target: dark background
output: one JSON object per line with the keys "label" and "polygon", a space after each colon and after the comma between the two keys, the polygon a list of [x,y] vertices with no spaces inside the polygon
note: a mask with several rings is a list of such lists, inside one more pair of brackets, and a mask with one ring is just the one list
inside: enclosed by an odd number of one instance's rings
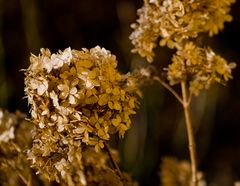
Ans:
{"label": "dark background", "polygon": [[[75,49],[90,48],[99,45],[109,50],[116,55],[119,62],[119,70],[123,72],[129,71],[139,64],[146,62],[130,51],[132,46],[128,38],[131,32],[130,26],[136,19],[136,10],[142,6],[141,0],[46,0],[0,0],[0,107],[13,112],[18,109],[24,112],[28,113],[27,101],[24,97],[24,73],[19,71],[29,66],[28,60],[30,53],[38,55],[40,48],[48,48],[53,52],[70,47]],[[201,94],[198,98],[194,98],[192,105],[192,117],[196,133],[199,167],[204,173],[209,185],[231,186],[234,181],[240,180],[240,64],[240,43],[240,0],[232,6],[231,13],[235,19],[230,23],[226,23],[225,28],[220,34],[211,38],[203,36],[203,41],[228,60],[236,62],[238,66],[233,73],[234,78],[225,86],[216,85]],[[171,94],[165,90],[160,85],[154,84],[144,87],[143,91],[144,95],[138,113],[133,119],[134,123],[131,129],[119,145],[121,153],[121,168],[132,173],[135,179],[142,185],[159,185],[159,167],[163,156],[173,156],[179,159],[188,159],[188,152],[186,135],[181,107]],[[166,67],[170,59],[170,51],[165,48],[156,48],[158,53],[155,64],[157,68]]]}

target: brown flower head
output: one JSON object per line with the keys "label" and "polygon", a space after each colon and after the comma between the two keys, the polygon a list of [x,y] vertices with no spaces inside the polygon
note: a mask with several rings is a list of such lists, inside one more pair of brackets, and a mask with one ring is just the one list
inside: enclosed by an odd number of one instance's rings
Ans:
{"label": "brown flower head", "polygon": [[[68,48],[57,54],[51,54],[48,49],[41,49],[41,54],[38,56],[32,55],[30,58],[31,66],[27,69],[25,81],[26,86],[25,91],[32,108],[31,110],[32,120],[36,127],[33,147],[30,153],[30,158],[39,170],[46,173],[52,179],[67,178],[66,172],[76,172],[71,166],[73,161],[80,162],[81,158],[81,144],[93,145],[97,151],[104,146],[103,142],[110,139],[110,134],[118,133],[122,137],[131,124],[130,115],[135,114],[135,110],[137,105],[137,99],[136,94],[137,90],[134,77],[129,74],[123,75],[116,70],[117,64],[116,57],[107,50],[98,46],[89,50],[85,49],[79,51]],[[81,173],[80,171],[77,178],[81,179]],[[77,166],[81,168],[81,163]]]}
{"label": "brown flower head", "polygon": [[232,17],[228,14],[230,10],[230,5],[236,1],[234,0],[221,0],[223,1],[215,0],[145,0],[143,7],[138,10],[139,20],[138,18],[137,23],[132,24],[133,31],[130,37],[134,46],[133,52],[139,53],[142,57],[146,57],[149,62],[153,61],[154,54],[153,50],[157,45],[157,41],[160,37],[160,45],[163,46],[167,45],[170,48],[179,48],[184,40],[197,37],[199,33],[204,32],[208,32],[210,36],[217,34],[219,30],[223,29],[224,25],[223,26],[224,22],[232,20]]}

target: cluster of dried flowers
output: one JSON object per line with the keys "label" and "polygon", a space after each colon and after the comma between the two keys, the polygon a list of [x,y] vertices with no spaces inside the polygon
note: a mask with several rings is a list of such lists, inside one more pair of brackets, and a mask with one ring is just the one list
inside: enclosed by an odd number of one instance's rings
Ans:
{"label": "cluster of dried flowers", "polygon": [[171,85],[179,84],[182,81],[189,81],[189,90],[191,94],[198,95],[202,89],[206,89],[214,82],[225,84],[230,78],[232,78],[231,74],[232,70],[235,66],[235,63],[227,64],[226,60],[220,56],[215,54],[211,48],[201,48],[197,46],[192,42],[189,42],[184,45],[184,48],[178,50],[176,54],[172,57],[172,64],[170,64],[167,70],[168,79]]}
{"label": "cluster of dried flowers", "polygon": [[129,36],[134,46],[133,52],[138,52],[142,57],[146,57],[149,62],[153,61],[154,54],[153,50],[157,45],[156,43],[159,37],[160,39],[160,45],[163,46],[167,45],[169,48],[180,47],[180,45],[184,40],[197,37],[199,33],[204,32],[208,32],[210,36],[217,34],[219,30],[223,29],[225,21],[231,21],[232,19],[231,15],[228,14],[230,10],[230,5],[236,1],[234,0],[189,0],[144,0],[144,6],[140,9],[138,11],[139,18],[135,24],[131,24],[135,31]]}
{"label": "cluster of dried flowers", "polygon": [[189,82],[189,91],[193,94],[198,95],[201,90],[208,88],[211,83],[216,82],[224,84],[231,76],[231,71],[236,65],[233,63],[228,64],[226,60],[220,56],[216,54],[209,48],[199,46],[194,40],[200,34],[198,33],[208,32],[210,37],[224,28],[224,22],[232,20],[232,16],[228,14],[230,10],[230,5],[236,1],[234,0],[182,0],[145,0],[143,7],[138,10],[139,18],[136,23],[132,24],[133,31],[130,37],[134,46],[133,52],[138,53],[149,61],[147,62],[152,62],[154,58],[154,54],[153,50],[157,45],[158,39],[160,46],[166,46],[170,48],[175,48],[177,51],[173,57],[172,62],[167,69],[167,76],[172,86],[183,81]]}
{"label": "cluster of dried flowers", "polygon": [[51,54],[48,49],[41,49],[41,54],[38,56],[32,55],[30,58],[30,65],[26,72],[25,85],[26,83],[25,91],[32,109],[31,110],[32,121],[36,127],[34,136],[33,146],[28,154],[35,168],[46,177],[51,180],[56,180],[59,182],[61,178],[69,185],[73,185],[78,182],[86,186],[86,180],[83,173],[82,156],[82,150],[85,145],[95,146],[95,150],[98,151],[104,147],[104,141],[109,140],[111,134],[117,133],[122,137],[131,124],[130,115],[135,114],[135,110],[138,104],[137,99],[138,90],[135,82],[135,78],[129,74],[122,75],[116,70],[117,64],[116,57],[107,50],[98,46],[89,50],[85,49],[79,51],[68,48],[57,54]]}

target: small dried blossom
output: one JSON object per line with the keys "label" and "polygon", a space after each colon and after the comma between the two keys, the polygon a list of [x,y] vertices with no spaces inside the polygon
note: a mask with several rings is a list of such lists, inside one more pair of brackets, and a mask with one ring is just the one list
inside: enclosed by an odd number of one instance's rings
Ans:
{"label": "small dried blossom", "polygon": [[174,85],[185,81],[189,82],[189,89],[192,94],[198,95],[201,90],[209,88],[212,83],[217,82],[223,84],[225,84],[228,80],[232,78],[231,74],[232,70],[235,66],[235,63],[230,63],[228,64],[226,60],[220,56],[214,53],[211,48],[201,48],[197,46],[191,42],[187,42],[181,51],[179,49],[172,59],[172,64],[169,65],[167,71],[167,77],[170,82],[170,85]]}
{"label": "small dried blossom", "polygon": [[0,143],[6,143],[11,140],[15,138],[15,132],[14,134],[15,126],[16,124],[17,126],[17,117],[13,114],[9,113],[6,111],[4,112],[1,108],[0,111],[0,132],[1,130],[0,137]]}
{"label": "small dried blossom", "polygon": [[204,32],[208,32],[210,36],[218,33],[224,26],[224,22],[232,20],[232,17],[228,14],[230,10],[230,5],[236,1],[234,0],[189,0],[145,0],[143,7],[138,10],[139,20],[138,18],[137,23],[132,24],[133,31],[130,37],[134,46],[133,52],[139,53],[142,57],[146,57],[149,62],[153,61],[154,54],[153,50],[157,45],[157,41],[160,37],[160,45],[163,46],[167,45],[170,48],[177,48],[181,47],[181,43],[185,40],[192,38],[196,38],[198,35],[198,33]]}
{"label": "small dried blossom", "polygon": [[109,140],[111,134],[117,133],[122,137],[131,124],[130,115],[135,114],[135,110],[137,106],[137,99],[136,92],[138,92],[134,77],[129,74],[123,75],[116,70],[117,64],[116,57],[107,50],[98,46],[89,50],[85,49],[79,51],[68,48],[57,54],[51,54],[48,49],[41,49],[41,54],[38,56],[32,55],[30,58],[30,65],[26,72],[25,82],[26,86],[25,90],[31,107],[31,111],[32,121],[36,127],[32,149],[29,153],[29,159],[31,159],[34,167],[41,173],[50,179],[59,181],[61,179],[65,180],[69,186],[78,183],[84,185],[81,160],[82,152],[82,144],[94,146],[97,152],[104,147],[104,141]]}

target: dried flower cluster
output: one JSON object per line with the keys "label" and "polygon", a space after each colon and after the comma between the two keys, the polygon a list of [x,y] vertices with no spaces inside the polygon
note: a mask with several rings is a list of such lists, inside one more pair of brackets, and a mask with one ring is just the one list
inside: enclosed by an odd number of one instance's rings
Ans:
{"label": "dried flower cluster", "polygon": [[109,139],[111,134],[117,133],[122,137],[131,124],[130,115],[135,113],[135,109],[137,105],[137,98],[136,93],[138,90],[135,83],[135,79],[130,74],[122,75],[116,70],[117,62],[115,56],[105,49],[98,46],[89,50],[85,49],[79,51],[68,48],[57,54],[51,54],[48,49],[41,49],[41,54],[38,56],[32,55],[30,59],[31,64],[26,73],[25,83],[26,85],[25,91],[32,108],[31,110],[32,120],[36,127],[32,149],[29,153],[29,159],[31,159],[34,166],[43,174],[51,180],[65,180],[69,186],[78,183],[85,185],[85,178],[82,170],[83,166],[81,161],[83,144],[94,146],[96,151],[104,147],[104,141]]}
{"label": "dried flower cluster", "polygon": [[197,37],[199,33],[208,32],[210,36],[218,33],[224,26],[224,22],[232,20],[232,17],[228,14],[230,10],[230,5],[236,1],[234,0],[162,0],[144,0],[144,6],[140,9],[138,11],[139,18],[135,24],[131,24],[134,31],[130,36],[130,38],[135,48],[131,51],[138,52],[142,57],[146,57],[149,62],[153,61],[154,54],[153,50],[157,45],[157,41],[160,37],[160,45],[163,46],[167,45],[170,48],[179,48],[184,40]]}
{"label": "dried flower cluster", "polygon": [[167,70],[168,79],[170,83],[170,85],[174,85],[180,83],[183,81],[189,81],[189,87],[190,93],[195,94],[193,95],[198,95],[202,89],[206,89],[214,82],[222,83],[223,84],[233,77],[231,75],[232,70],[235,66],[235,63],[228,64],[225,59],[218,55],[213,52],[211,48],[201,48],[197,46],[193,43],[189,41],[182,50],[178,50],[176,54],[172,57],[172,64],[170,64]]}
{"label": "dried flower cluster", "polygon": [[142,8],[138,10],[139,19],[132,26],[134,30],[130,37],[134,46],[133,52],[138,52],[142,57],[146,57],[149,62],[153,61],[154,54],[153,50],[157,45],[157,40],[160,39],[160,45],[176,49],[177,51],[172,58],[172,63],[166,68],[167,72],[167,76],[170,85],[180,84],[182,82],[187,83],[189,94],[198,95],[202,89],[207,89],[212,83],[216,82],[224,84],[232,77],[231,75],[232,69],[236,66],[235,63],[228,64],[226,60],[220,56],[215,54],[211,48],[200,47],[194,39],[198,36],[199,33],[208,32],[211,37],[224,27],[224,22],[232,20],[232,17],[228,14],[230,10],[230,5],[236,1],[232,0],[225,0],[221,1],[215,0],[193,0],[189,1],[185,0],[145,0]]}
{"label": "dried flower cluster", "polygon": [[[191,167],[189,162],[187,161],[178,161],[177,159],[169,157],[166,157],[162,159],[161,170],[161,180],[162,186],[191,186]],[[199,182],[198,181],[198,186],[206,186],[206,182],[203,177],[203,173],[202,172],[198,172],[197,174]]]}

